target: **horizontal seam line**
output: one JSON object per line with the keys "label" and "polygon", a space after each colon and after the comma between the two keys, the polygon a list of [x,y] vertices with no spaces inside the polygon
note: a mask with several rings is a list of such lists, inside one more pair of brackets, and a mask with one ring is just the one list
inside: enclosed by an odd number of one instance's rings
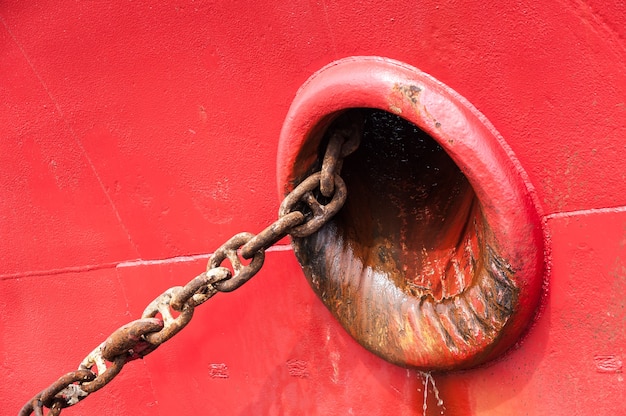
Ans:
{"label": "horizontal seam line", "polygon": [[551,219],[566,218],[570,217],[591,215],[595,214],[612,213],[617,213],[626,212],[626,206],[615,206],[617,207],[596,208],[563,212],[554,213],[544,216],[545,219]]}
{"label": "horizontal seam line", "polygon": [[[0,281],[11,280],[23,278],[60,275],[58,274],[80,273],[90,271],[127,267],[132,267],[150,265],[164,264],[182,262],[180,263],[205,259],[208,259],[213,253],[200,254],[181,256],[177,256],[169,258],[149,260],[138,259],[89,265],[72,266],[61,268],[45,270],[37,270],[7,274],[0,275]],[[292,250],[291,244],[271,246],[266,252],[275,252],[288,251]]]}

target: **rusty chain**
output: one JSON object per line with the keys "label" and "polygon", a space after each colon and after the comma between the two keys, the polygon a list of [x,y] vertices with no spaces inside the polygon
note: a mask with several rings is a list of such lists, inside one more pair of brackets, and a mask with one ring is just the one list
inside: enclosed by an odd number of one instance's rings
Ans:
{"label": "rusty chain", "polygon": [[[280,205],[279,219],[258,234],[246,233],[236,234],[213,253],[208,262],[207,270],[190,281],[184,286],[171,287],[151,302],[144,311],[141,318],[126,324],[116,330],[81,362],[77,370],[66,374],[36,395],[21,408],[19,416],[35,415],[43,416],[44,406],[49,409],[48,416],[59,415],[63,408],[72,406],[111,382],[127,362],[146,356],[175,335],[189,323],[196,307],[207,301],[218,292],[230,292],[236,290],[255,275],[263,265],[266,250],[288,234],[294,237],[306,237],[316,232],[342,208],[347,196],[346,185],[339,175],[344,158],[356,150],[360,142],[362,121],[354,118],[346,118],[342,127],[335,129],[331,135],[324,155],[321,170],[310,175],[289,193]],[[315,195],[316,188],[329,203],[322,204]],[[233,270],[221,265],[227,258]],[[240,258],[251,261],[245,265]],[[175,318],[172,310],[178,314]]]}

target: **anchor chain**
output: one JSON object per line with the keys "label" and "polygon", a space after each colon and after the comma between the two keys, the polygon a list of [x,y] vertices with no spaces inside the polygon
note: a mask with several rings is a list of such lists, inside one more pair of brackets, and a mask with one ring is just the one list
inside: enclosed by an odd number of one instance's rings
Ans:
{"label": "anchor chain", "polygon": [[[244,232],[235,235],[215,251],[208,261],[207,270],[188,282],[185,286],[171,287],[151,302],[144,311],[141,318],[126,324],[116,330],[81,362],[78,369],[66,374],[37,394],[23,406],[18,415],[23,416],[32,415],[43,416],[44,407],[49,409],[48,416],[59,415],[63,408],[72,406],[111,382],[128,362],[145,357],[184,328],[192,318],[195,308],[208,300],[218,292],[231,292],[240,287],[257,273],[264,263],[265,251],[285,236],[305,237],[314,233],[330,220],[344,205],[347,195],[346,185],[339,175],[343,159],[357,149],[360,141],[362,120],[346,118],[340,128],[335,129],[330,136],[323,160],[321,170],[312,174],[305,179],[288,194],[280,205],[278,220],[256,235]],[[230,264],[230,268],[221,265],[227,260]],[[251,261],[244,265],[242,259]]]}

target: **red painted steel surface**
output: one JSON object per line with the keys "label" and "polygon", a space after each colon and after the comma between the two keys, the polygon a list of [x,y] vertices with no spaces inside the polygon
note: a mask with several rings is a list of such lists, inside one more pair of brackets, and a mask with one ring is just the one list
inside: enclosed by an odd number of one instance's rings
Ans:
{"label": "red painted steel surface", "polygon": [[[210,252],[237,231],[259,231],[275,218],[279,202],[275,189],[276,148],[283,120],[299,86],[313,73],[335,59],[356,55],[386,56],[420,68],[459,92],[493,123],[514,152],[536,190],[548,232],[549,288],[541,313],[521,343],[495,363],[467,372],[433,376],[444,405],[439,407],[430,384],[427,415],[626,414],[623,362],[626,358],[626,170],[624,163],[626,128],[626,13],[619,2],[581,1],[487,3],[483,1],[437,2],[277,2],[273,3],[179,2],[163,5],[105,0],[97,2],[3,2],[0,6],[0,361],[2,414],[15,414],[27,399],[76,365],[115,328],[137,317],[146,304],[170,285],[186,282],[203,269],[206,258],[180,257]],[[190,326],[143,361],[130,363],[112,384],[62,414],[422,414],[423,375],[387,363],[365,351],[340,328],[309,288],[286,242],[268,256],[265,270],[236,293],[221,295],[199,308]]]}

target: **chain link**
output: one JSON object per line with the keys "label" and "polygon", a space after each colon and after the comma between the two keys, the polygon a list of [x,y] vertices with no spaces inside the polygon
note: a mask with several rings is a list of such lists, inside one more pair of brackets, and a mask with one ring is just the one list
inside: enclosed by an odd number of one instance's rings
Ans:
{"label": "chain link", "polygon": [[[175,335],[189,323],[196,307],[207,301],[218,292],[231,292],[240,287],[254,276],[262,268],[266,250],[288,234],[294,237],[306,237],[317,231],[333,217],[344,205],[347,195],[346,185],[339,175],[344,157],[355,151],[360,142],[362,120],[349,116],[338,121],[339,127],[331,134],[324,156],[321,170],[307,177],[287,195],[280,206],[278,220],[256,235],[249,233],[238,233],[216,250],[208,261],[207,270],[190,281],[184,286],[176,286],[168,289],[149,304],[144,311],[141,318],[124,325],[116,330],[80,363],[78,370],[66,374],[36,395],[21,408],[19,416],[35,415],[43,416],[43,407],[49,408],[48,416],[60,415],[62,408],[72,406],[106,385],[119,373],[127,362],[146,356]],[[314,194],[318,188],[321,196],[331,200],[323,205]],[[227,260],[230,264],[230,268],[221,265]],[[245,265],[241,258],[250,261]],[[175,318],[171,311],[178,313]]]}
{"label": "chain link", "polygon": [[339,126],[334,129],[326,149],[321,170],[320,184],[319,188],[322,195],[329,198],[332,196],[335,184],[335,175],[338,175],[341,171],[343,159],[358,149],[362,135],[363,119],[361,115],[357,113],[346,113],[338,118],[334,123]]}
{"label": "chain link", "polygon": [[283,216],[288,214],[298,206],[303,201],[313,213],[308,221],[291,229],[289,234],[294,237],[305,237],[314,233],[339,211],[345,202],[347,195],[346,185],[339,175],[334,175],[334,193],[330,202],[326,205],[322,205],[312,192],[319,186],[322,175],[320,171],[308,177],[289,194],[285,198],[281,204],[279,211],[279,216]]}

